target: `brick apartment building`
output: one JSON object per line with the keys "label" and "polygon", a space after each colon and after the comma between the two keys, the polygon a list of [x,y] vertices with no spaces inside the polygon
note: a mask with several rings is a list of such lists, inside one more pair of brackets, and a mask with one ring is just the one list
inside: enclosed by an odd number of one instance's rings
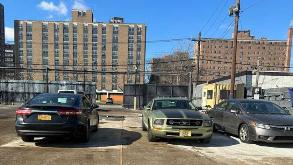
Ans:
{"label": "brick apartment building", "polygon": [[[3,61],[4,59],[4,66],[7,67],[14,67],[15,65],[14,47],[14,44],[5,44],[5,53]],[[3,72],[4,70],[5,79],[13,79],[15,75],[15,71],[10,69],[6,70],[4,68]]]}
{"label": "brick apartment building", "polygon": [[[44,21],[22,20],[15,20],[14,26],[15,32],[15,45],[16,65],[21,68],[36,69],[40,69],[49,68],[49,81],[79,81],[96,82],[97,90],[110,91],[123,91],[124,83],[134,83],[135,74],[133,74],[135,70],[144,71],[145,62],[146,32],[146,26],[143,24],[129,23],[125,23],[123,18],[117,17],[112,18],[109,22],[93,22],[93,12],[90,10],[83,11],[79,10],[72,10],[72,21]],[[26,72],[20,73],[22,79],[37,80],[46,80],[46,71],[42,70],[38,72]],[[142,72],[137,72],[140,73],[136,75],[137,83],[143,83],[144,77]]]}
{"label": "brick apartment building", "polygon": [[153,84],[158,84],[179,85],[188,85],[190,77],[189,72],[192,72],[194,67],[193,68],[192,62],[189,57],[189,53],[187,52],[183,52],[177,51],[179,52],[174,52],[173,54],[162,56],[164,57],[158,58],[153,58],[151,63],[151,67],[152,73],[150,79],[150,83]]}
{"label": "brick apartment building", "polygon": [[[238,34],[237,59],[237,64],[236,68],[238,72],[256,69],[258,58],[260,62],[259,70],[264,71],[289,71],[291,53],[292,33],[292,28],[290,28],[288,34],[288,40],[269,40],[265,38],[255,39],[255,37],[250,35],[250,31],[239,31]],[[201,50],[199,59],[200,71],[200,81],[208,81],[225,76],[230,75],[231,73],[231,66],[233,50],[233,39],[203,39],[200,45],[200,50]],[[198,47],[196,42],[195,47],[195,63],[197,63],[197,57]]]}

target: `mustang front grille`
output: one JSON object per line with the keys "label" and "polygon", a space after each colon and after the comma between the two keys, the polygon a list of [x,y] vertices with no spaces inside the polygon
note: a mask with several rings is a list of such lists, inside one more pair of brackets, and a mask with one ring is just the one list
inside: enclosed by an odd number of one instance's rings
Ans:
{"label": "mustang front grille", "polygon": [[194,120],[178,119],[168,119],[167,121],[167,125],[176,126],[201,126],[202,124],[202,120]]}

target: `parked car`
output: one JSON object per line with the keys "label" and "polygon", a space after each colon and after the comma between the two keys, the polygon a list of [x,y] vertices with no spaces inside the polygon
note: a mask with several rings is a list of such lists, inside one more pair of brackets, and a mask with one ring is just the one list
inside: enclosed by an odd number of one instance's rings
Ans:
{"label": "parked car", "polygon": [[113,99],[111,98],[107,98],[106,100],[106,104],[113,104]]}
{"label": "parked car", "polygon": [[77,94],[77,91],[75,90],[58,90],[58,93],[68,93]]}
{"label": "parked car", "polygon": [[223,131],[239,136],[240,140],[245,143],[249,143],[254,141],[273,142],[293,142],[293,116],[279,106],[273,103],[268,101],[254,100],[226,100],[217,105],[208,113],[210,117],[214,120],[214,129]]}
{"label": "parked car", "polygon": [[143,110],[142,123],[142,128],[144,131],[148,130],[148,140],[151,142],[158,140],[158,138],[169,138],[192,139],[201,140],[202,142],[207,143],[209,142],[212,136],[213,129],[212,125],[212,121],[207,115],[197,111],[197,110],[193,105],[188,99],[184,98],[164,97],[166,98],[156,98],[151,101]]}
{"label": "parked car", "polygon": [[89,138],[90,131],[97,131],[98,127],[99,119],[99,115],[95,109],[99,106],[95,104],[91,104],[85,96],[77,94],[60,93],[60,94],[47,94],[41,94],[36,96],[30,100],[25,104],[16,110],[16,122],[15,126],[17,134],[21,137],[23,141],[30,142],[34,140],[34,137],[64,136],[73,136],[84,142],[88,142]]}

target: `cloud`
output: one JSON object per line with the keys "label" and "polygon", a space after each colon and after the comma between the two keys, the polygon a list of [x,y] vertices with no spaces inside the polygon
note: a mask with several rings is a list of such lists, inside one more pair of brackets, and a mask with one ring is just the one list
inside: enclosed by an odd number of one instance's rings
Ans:
{"label": "cloud", "polygon": [[75,9],[86,10],[90,8],[86,5],[84,0],[74,0],[74,3],[72,8]]}
{"label": "cloud", "polygon": [[38,7],[43,10],[52,12],[56,12],[61,15],[66,15],[68,10],[66,6],[63,2],[60,2],[58,6],[56,3],[56,5],[51,1],[42,1],[39,5],[38,3]]}
{"label": "cloud", "polygon": [[14,28],[6,27],[5,28],[5,40],[8,41],[14,41]]}
{"label": "cloud", "polygon": [[55,17],[51,14],[46,18],[51,19]]}
{"label": "cloud", "polygon": [[292,27],[293,27],[293,18],[290,22],[289,26]]}

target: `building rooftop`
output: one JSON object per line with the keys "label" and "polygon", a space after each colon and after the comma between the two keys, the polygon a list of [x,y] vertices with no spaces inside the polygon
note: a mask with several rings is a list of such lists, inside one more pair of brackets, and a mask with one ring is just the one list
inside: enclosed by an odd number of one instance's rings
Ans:
{"label": "building rooftop", "polygon": [[[261,71],[260,70],[259,75],[276,76],[293,76],[293,73],[292,72],[278,71]],[[256,73],[252,71],[241,71],[243,72],[238,72],[235,77],[237,77],[252,75],[256,75]],[[226,80],[229,80],[231,76],[229,75],[230,76],[225,76],[220,78],[214,79],[208,82],[211,83],[215,83]]]}

